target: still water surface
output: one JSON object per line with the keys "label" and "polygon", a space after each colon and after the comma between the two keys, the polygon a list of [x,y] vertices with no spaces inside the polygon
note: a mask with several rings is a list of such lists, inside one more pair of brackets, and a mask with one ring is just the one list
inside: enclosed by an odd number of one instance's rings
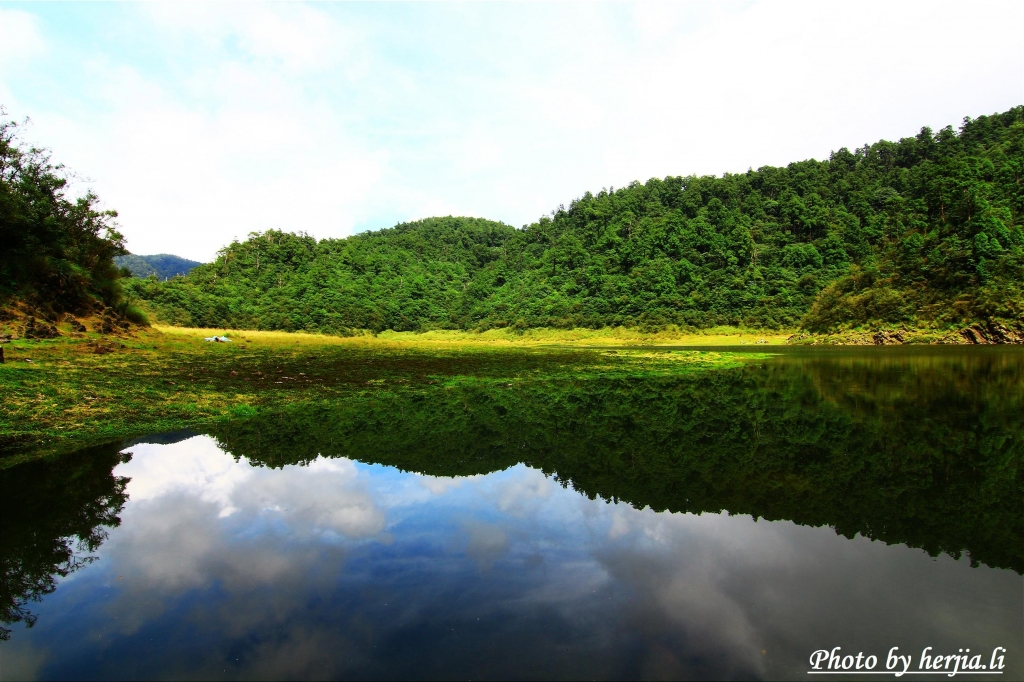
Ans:
{"label": "still water surface", "polygon": [[1020,463],[1024,446],[1024,355],[1015,349],[794,350],[735,369],[679,378],[545,383],[542,379],[311,406],[218,427],[207,434],[165,434],[3,471],[3,597],[9,640],[0,643],[2,678],[548,678],[807,679],[811,652],[841,646],[844,653],[885,655],[894,645],[917,658],[926,645],[941,653],[1008,651],[1000,679],[1024,679],[1024,545]]}

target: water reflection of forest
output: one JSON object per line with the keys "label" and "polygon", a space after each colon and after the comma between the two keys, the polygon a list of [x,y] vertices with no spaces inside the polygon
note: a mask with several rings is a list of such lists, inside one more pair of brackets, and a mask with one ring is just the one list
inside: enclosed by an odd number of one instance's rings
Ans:
{"label": "water reflection of forest", "polygon": [[[36,620],[28,605],[55,590],[58,579],[93,561],[92,555],[107,537],[107,528],[120,524],[118,516],[127,499],[125,489],[128,479],[113,475],[113,468],[128,457],[120,454],[120,444],[113,444],[54,459],[24,464],[0,472],[0,622],[9,625],[23,621],[29,628]],[[0,640],[8,640],[11,630],[0,626]]]}
{"label": "water reflection of forest", "polygon": [[[727,512],[834,528],[838,533],[919,547],[932,554],[969,555],[972,562],[1024,573],[1024,518],[1021,463],[1024,447],[1022,353],[995,352],[939,355],[811,354],[684,378],[496,383],[357,397],[343,403],[309,405],[218,426],[210,430],[227,452],[266,467],[308,463],[319,456],[348,457],[441,477],[488,473],[525,461],[585,495],[676,512]],[[0,619],[8,623],[32,619],[26,604],[53,589],[55,579],[80,566],[105,537],[103,527],[117,525],[126,482],[112,475],[121,443],[107,448],[0,471],[3,504]]]}

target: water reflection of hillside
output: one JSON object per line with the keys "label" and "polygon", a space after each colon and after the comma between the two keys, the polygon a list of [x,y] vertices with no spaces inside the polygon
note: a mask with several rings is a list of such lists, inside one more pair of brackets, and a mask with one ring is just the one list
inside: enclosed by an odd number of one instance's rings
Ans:
{"label": "water reflection of hillside", "polygon": [[479,386],[310,407],[219,427],[214,433],[229,452],[269,466],[308,462],[319,454],[350,457],[439,476],[487,473],[525,461],[586,495],[626,501],[635,506],[682,512],[722,511],[834,527],[837,532],[923,548],[931,553],[969,554],[973,561],[1024,572],[1024,526],[1020,467],[1024,446],[1021,354],[976,354],[963,356],[796,357],[702,377],[654,381],[599,381]]}

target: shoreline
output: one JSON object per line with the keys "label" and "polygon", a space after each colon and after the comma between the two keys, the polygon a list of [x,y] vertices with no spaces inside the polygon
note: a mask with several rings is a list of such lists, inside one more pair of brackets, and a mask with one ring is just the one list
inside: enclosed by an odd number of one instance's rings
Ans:
{"label": "shoreline", "polygon": [[153,329],[171,334],[213,336],[218,335],[271,335],[284,337],[349,341],[356,344],[388,342],[409,346],[436,347],[480,346],[485,347],[524,347],[554,345],[571,347],[632,346],[695,346],[830,345],[1024,345],[1024,321],[1015,328],[1000,323],[976,324],[957,329],[936,329],[900,327],[882,330],[853,330],[824,333],[813,333],[800,330],[764,330],[729,327],[718,327],[697,331],[668,330],[647,332],[632,328],[613,327],[598,329],[568,329],[536,328],[518,332],[505,329],[494,329],[483,331],[452,330],[360,332],[351,337],[309,332],[264,331],[215,328],[192,328],[153,324]]}
{"label": "shoreline", "polygon": [[[811,332],[800,328],[762,329],[722,325],[703,329],[682,329],[672,326],[657,330],[625,327],[581,328],[568,329],[544,327],[524,329],[494,328],[482,331],[472,330],[438,329],[415,331],[386,331],[353,330],[345,334],[333,334],[316,331],[252,330],[248,329],[185,327],[154,322],[149,328],[161,333],[186,337],[234,336],[249,335],[272,339],[347,345],[394,344],[410,347],[525,347],[551,345],[570,346],[711,346],[784,345],[983,345],[1024,344],[1024,320],[1014,322],[991,321],[963,326],[936,328],[907,325],[862,329],[844,329],[828,332]],[[111,340],[139,333],[146,328],[131,323],[109,310],[86,316],[61,315],[58,319],[35,318],[29,309],[14,307],[0,315],[0,348],[12,341],[102,336]]]}
{"label": "shoreline", "polygon": [[[382,393],[460,388],[472,383],[555,381],[618,377],[673,376],[732,367],[749,355],[771,354],[773,349],[809,346],[968,345],[966,336],[943,333],[895,330],[878,343],[870,331],[818,336],[719,328],[698,333],[671,331],[648,333],[625,329],[463,332],[451,331],[365,333],[346,337],[304,333],[166,327],[120,328],[111,333],[84,331],[67,320],[58,323],[60,336],[43,339],[16,338],[0,345],[6,357],[0,368],[0,389],[5,397],[5,410],[0,416],[0,469],[22,461],[143,434],[190,428],[215,421],[247,417],[265,408],[298,403],[371,398]],[[205,342],[214,336],[229,338],[229,342]]]}

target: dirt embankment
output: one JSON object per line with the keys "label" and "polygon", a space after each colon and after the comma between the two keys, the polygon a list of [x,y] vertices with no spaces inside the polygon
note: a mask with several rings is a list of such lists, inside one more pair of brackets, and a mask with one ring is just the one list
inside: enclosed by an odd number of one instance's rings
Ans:
{"label": "dirt embankment", "polygon": [[139,327],[121,315],[114,308],[99,308],[88,315],[79,315],[63,314],[55,316],[48,316],[22,306],[11,306],[0,311],[0,345],[19,339],[52,339],[60,337],[83,338],[90,332],[112,337],[123,337],[132,336]]}

